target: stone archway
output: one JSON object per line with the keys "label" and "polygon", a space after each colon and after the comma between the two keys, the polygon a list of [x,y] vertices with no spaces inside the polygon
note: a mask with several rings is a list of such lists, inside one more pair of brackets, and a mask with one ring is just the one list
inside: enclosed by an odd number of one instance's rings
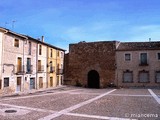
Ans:
{"label": "stone archway", "polygon": [[100,81],[99,74],[96,70],[92,70],[88,72],[88,87],[91,88],[100,88]]}

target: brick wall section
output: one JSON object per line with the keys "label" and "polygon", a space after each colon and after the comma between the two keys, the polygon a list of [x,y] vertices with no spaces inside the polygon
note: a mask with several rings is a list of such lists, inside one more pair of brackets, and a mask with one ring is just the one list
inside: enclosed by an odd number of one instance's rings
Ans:
{"label": "brick wall section", "polygon": [[115,76],[115,53],[117,41],[105,41],[103,42],[92,42],[88,43],[84,42],[81,42],[77,44],[70,44],[69,47],[69,54],[65,55],[65,74],[64,83],[74,85],[76,85],[76,82],[80,83],[83,86],[87,86],[88,72],[92,70],[96,70],[99,74],[100,78],[100,87],[103,88],[107,87],[112,81],[114,84]]}

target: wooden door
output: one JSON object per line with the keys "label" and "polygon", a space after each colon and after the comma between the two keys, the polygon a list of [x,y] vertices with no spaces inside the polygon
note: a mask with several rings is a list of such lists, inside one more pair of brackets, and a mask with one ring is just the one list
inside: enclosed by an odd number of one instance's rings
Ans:
{"label": "wooden door", "polygon": [[21,77],[17,77],[17,92],[20,91],[21,91]]}
{"label": "wooden door", "polygon": [[43,88],[43,77],[39,77],[39,88]]}

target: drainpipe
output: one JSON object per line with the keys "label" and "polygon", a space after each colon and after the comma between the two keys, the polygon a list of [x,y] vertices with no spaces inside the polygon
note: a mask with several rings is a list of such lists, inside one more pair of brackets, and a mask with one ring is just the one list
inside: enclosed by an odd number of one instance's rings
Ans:
{"label": "drainpipe", "polygon": [[[2,79],[3,65],[2,67],[3,63],[3,58],[4,50],[4,46],[3,41],[5,41],[6,37],[6,35],[5,35],[8,31],[6,29],[2,36],[2,50],[1,63],[1,73],[0,71],[1,76],[0,74],[1,78],[0,79]],[[1,87],[2,90],[4,85],[2,84],[5,82],[0,81],[2,82]]]}
{"label": "drainpipe", "polygon": [[[55,69],[56,73],[55,71],[56,75],[56,82],[57,80],[57,48],[56,51],[56,66],[55,67],[56,71]],[[57,85],[56,84],[56,86],[57,86]]]}
{"label": "drainpipe", "polygon": [[23,42],[23,67],[22,65],[23,73],[23,92],[25,89],[25,76],[24,71],[25,71],[24,58],[24,44],[26,39],[24,39]]}
{"label": "drainpipe", "polygon": [[46,57],[46,88],[48,88],[48,72],[49,74],[48,69],[48,65],[47,67],[48,61],[48,54],[49,54],[48,50],[49,52],[48,47],[47,45],[46,55],[47,59]]}
{"label": "drainpipe", "polygon": [[38,77],[37,79],[38,75],[38,42],[36,45],[36,74],[35,85],[35,89],[39,88],[37,86],[37,81]]}

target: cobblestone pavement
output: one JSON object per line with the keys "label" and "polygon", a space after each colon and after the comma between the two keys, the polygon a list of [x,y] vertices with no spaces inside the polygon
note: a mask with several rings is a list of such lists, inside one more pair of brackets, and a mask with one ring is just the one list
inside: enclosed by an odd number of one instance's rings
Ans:
{"label": "cobblestone pavement", "polygon": [[0,120],[76,120],[129,120],[133,119],[142,120],[160,120],[160,89],[102,89],[91,89],[75,87],[62,87],[64,88],[46,90],[29,94],[13,96],[3,97],[0,98]]}

